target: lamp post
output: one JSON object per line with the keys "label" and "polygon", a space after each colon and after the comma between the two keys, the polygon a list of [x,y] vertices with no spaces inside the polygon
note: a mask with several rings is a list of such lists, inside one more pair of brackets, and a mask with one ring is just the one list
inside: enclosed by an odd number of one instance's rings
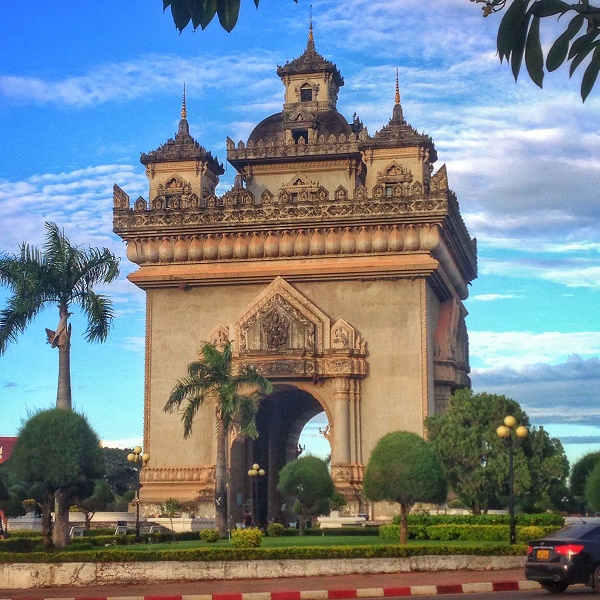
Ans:
{"label": "lamp post", "polygon": [[497,435],[501,438],[508,449],[509,455],[509,504],[510,526],[510,544],[514,545],[516,541],[515,507],[514,506],[514,463],[513,459],[514,453],[514,435],[518,438],[522,439],[528,436],[528,431],[526,427],[522,425],[518,426],[514,416],[509,415],[504,418],[503,425],[499,426],[496,431]]}
{"label": "lamp post", "polygon": [[266,474],[265,470],[261,468],[258,463],[254,463],[248,473],[253,483],[253,498],[252,502],[253,506],[253,514],[256,526],[258,524],[258,477],[262,477]]}
{"label": "lamp post", "polygon": [[136,500],[136,538],[135,536],[136,543],[140,543],[140,523],[139,519],[140,503],[140,499],[139,494],[141,486],[140,477],[142,468],[146,466],[150,458],[149,453],[143,453],[141,446],[136,446],[131,453],[127,454],[127,459],[130,463],[134,463],[134,467],[137,471],[137,484],[135,502]]}

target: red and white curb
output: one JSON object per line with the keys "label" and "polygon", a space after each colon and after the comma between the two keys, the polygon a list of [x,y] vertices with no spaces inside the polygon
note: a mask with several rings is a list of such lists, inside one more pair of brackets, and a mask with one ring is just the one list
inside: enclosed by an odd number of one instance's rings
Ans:
{"label": "red and white curb", "polygon": [[[540,589],[540,584],[533,581],[502,581],[498,582],[478,582],[458,584],[451,584],[374,588],[267,592],[235,593],[188,595],[119,596],[71,597],[62,597],[44,598],[33,593],[25,599],[19,600],[344,600],[358,598],[373,598],[419,596],[450,594],[499,592]],[[0,600],[14,600],[9,597]]]}

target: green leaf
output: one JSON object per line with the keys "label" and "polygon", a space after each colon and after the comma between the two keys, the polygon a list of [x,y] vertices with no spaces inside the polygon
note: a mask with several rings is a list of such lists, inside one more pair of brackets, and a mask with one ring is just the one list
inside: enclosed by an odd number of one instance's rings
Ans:
{"label": "green leaf", "polygon": [[593,42],[596,37],[596,33],[592,32],[593,33],[587,33],[581,36],[574,41],[569,52],[568,58],[571,59],[582,52],[585,49]]}
{"label": "green leaf", "polygon": [[177,29],[181,32],[187,26],[190,21],[191,17],[188,2],[188,0],[172,0],[170,4],[171,4],[171,10],[174,22]]}
{"label": "green leaf", "polygon": [[546,67],[550,72],[555,70],[562,65],[566,58],[568,52],[570,39],[568,31],[564,31],[557,39],[549,50],[546,61]]}
{"label": "green leaf", "polygon": [[509,58],[514,46],[515,36],[521,22],[525,17],[528,4],[528,0],[515,0],[507,10],[502,19],[498,30],[497,41],[497,47],[501,62],[505,58]]}
{"label": "green leaf", "polygon": [[527,39],[525,50],[525,62],[528,73],[533,82],[541,88],[543,84],[544,73],[543,66],[543,56],[540,38],[540,17],[534,16],[532,20]]}
{"label": "green leaf", "polygon": [[517,80],[521,66],[526,44],[528,27],[529,27],[529,22],[531,15],[527,14],[521,21],[517,30],[515,33],[513,44],[510,56],[511,67],[515,80]]}
{"label": "green leaf", "polygon": [[584,102],[593,88],[600,71],[600,46],[596,46],[591,61],[583,75],[581,87],[581,93],[582,99]]}
{"label": "green leaf", "polygon": [[590,44],[582,50],[572,61],[570,67],[570,78],[574,72],[586,57],[598,44]]}
{"label": "green leaf", "polygon": [[241,0],[217,0],[217,12],[221,26],[228,32],[231,32],[236,25],[239,14]]}
{"label": "green leaf", "polygon": [[572,6],[561,0],[536,0],[530,9],[530,11],[534,16],[541,17],[547,17],[572,10]]}
{"label": "green leaf", "polygon": [[194,5],[191,14],[193,24],[195,29],[199,26],[204,30],[213,18],[216,13],[216,0],[190,0],[190,6]]}
{"label": "green leaf", "polygon": [[569,23],[566,29],[557,39],[549,50],[546,61],[546,68],[550,71],[554,71],[565,61],[569,48],[569,42],[574,37],[584,24],[585,20],[582,15],[576,15]]}

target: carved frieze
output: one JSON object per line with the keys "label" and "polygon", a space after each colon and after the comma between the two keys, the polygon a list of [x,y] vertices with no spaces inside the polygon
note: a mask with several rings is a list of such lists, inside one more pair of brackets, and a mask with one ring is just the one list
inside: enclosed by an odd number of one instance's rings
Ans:
{"label": "carved frieze", "polygon": [[328,317],[315,306],[310,303],[294,288],[282,278],[278,276],[236,320],[233,327],[237,353],[241,355],[249,354],[292,353],[298,352],[310,355],[322,354],[325,347],[329,347],[329,335],[330,325]]}

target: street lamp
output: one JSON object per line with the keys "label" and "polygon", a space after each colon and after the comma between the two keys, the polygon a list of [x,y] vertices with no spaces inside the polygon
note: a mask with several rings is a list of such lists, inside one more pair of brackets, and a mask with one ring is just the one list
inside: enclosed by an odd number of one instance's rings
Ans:
{"label": "street lamp", "polygon": [[140,523],[139,519],[140,503],[140,499],[139,494],[141,486],[140,477],[142,468],[146,466],[150,458],[149,453],[143,453],[141,446],[136,446],[131,453],[127,454],[127,459],[130,463],[134,463],[134,466],[137,471],[137,485],[135,501],[136,501],[136,535],[135,539],[136,543],[140,543]]}
{"label": "street lamp", "polygon": [[513,462],[514,448],[514,440],[513,431],[517,438],[524,439],[528,434],[528,430],[524,425],[516,426],[517,422],[514,416],[509,415],[504,418],[504,424],[498,427],[496,431],[497,435],[501,438],[508,449],[509,455],[509,504],[510,526],[510,545],[516,544],[516,529],[515,518],[514,495],[514,466]]}
{"label": "street lamp", "polygon": [[265,470],[261,468],[258,463],[254,463],[248,473],[251,478],[253,482],[253,502],[252,500],[255,524],[258,525],[258,477],[262,477],[266,474]]}

